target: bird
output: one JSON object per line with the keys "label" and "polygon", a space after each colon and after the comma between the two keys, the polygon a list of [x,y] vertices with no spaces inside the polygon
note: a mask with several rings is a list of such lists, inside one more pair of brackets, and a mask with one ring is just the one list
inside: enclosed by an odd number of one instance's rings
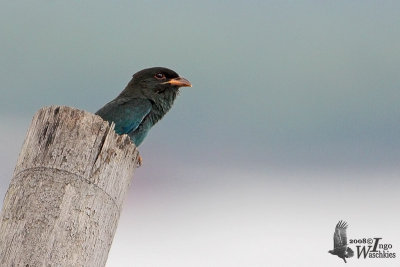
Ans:
{"label": "bird", "polygon": [[[173,70],[163,67],[154,67],[141,70],[134,74],[125,88],[117,97],[106,104],[95,113],[104,120],[115,124],[114,130],[119,135],[127,134],[132,142],[137,146],[141,145],[150,130],[171,108],[178,94],[181,87],[192,87],[192,84],[186,79],[180,76]],[[141,158],[139,158],[139,165],[141,165]]]}
{"label": "bird", "polygon": [[349,247],[347,247],[347,235],[346,231],[348,226],[346,222],[341,220],[337,223],[333,237],[334,245],[334,249],[332,250],[327,251],[333,255],[337,255],[338,257],[343,259],[345,263],[347,263],[346,258],[348,258],[353,257],[354,253],[354,251]]}

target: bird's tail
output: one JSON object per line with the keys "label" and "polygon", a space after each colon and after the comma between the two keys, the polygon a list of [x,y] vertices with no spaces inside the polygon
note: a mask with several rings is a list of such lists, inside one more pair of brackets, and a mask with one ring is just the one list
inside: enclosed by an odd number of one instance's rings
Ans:
{"label": "bird's tail", "polygon": [[349,258],[354,256],[354,251],[349,247],[347,247],[346,252],[346,257]]}

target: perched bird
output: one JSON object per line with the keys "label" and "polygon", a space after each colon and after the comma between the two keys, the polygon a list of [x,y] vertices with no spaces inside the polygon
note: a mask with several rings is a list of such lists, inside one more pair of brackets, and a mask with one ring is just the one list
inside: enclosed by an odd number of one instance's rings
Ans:
{"label": "perched bird", "polygon": [[347,227],[347,223],[343,221],[339,221],[336,226],[333,238],[334,242],[334,248],[333,250],[329,250],[329,253],[336,255],[344,260],[345,264],[346,262],[347,264],[346,259],[347,258],[353,257],[354,253],[352,249],[348,247],[347,246],[347,235],[346,231]]}
{"label": "perched bird", "polygon": [[119,134],[127,134],[135,145],[139,146],[143,141],[152,126],[156,124],[171,108],[179,92],[179,87],[192,87],[191,83],[187,79],[180,77],[175,71],[162,67],[154,67],[152,68],[144,69],[134,74],[133,77],[122,92],[113,100],[97,111],[96,113],[106,121],[115,123],[115,131]]}

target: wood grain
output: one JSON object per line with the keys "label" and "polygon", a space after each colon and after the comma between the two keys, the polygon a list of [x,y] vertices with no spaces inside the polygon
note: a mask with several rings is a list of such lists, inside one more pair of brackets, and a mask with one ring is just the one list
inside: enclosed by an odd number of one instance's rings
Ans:
{"label": "wood grain", "polygon": [[137,164],[138,152],[127,135],[117,135],[109,124],[94,114],[68,107],[59,107],[53,106],[41,109],[36,114],[28,131],[8,190],[4,202],[0,218],[0,266],[104,266],[116,229],[124,198],[131,182]]}

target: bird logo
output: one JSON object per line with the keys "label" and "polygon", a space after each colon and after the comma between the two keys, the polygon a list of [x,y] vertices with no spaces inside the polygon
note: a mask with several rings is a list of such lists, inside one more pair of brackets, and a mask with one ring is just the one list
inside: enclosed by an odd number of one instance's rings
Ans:
{"label": "bird logo", "polygon": [[334,245],[334,249],[328,251],[333,255],[337,255],[338,257],[343,259],[346,264],[346,258],[348,258],[353,257],[354,251],[349,247],[347,247],[347,230],[348,224],[344,221],[340,220],[337,224],[335,228],[335,231],[333,237]]}

